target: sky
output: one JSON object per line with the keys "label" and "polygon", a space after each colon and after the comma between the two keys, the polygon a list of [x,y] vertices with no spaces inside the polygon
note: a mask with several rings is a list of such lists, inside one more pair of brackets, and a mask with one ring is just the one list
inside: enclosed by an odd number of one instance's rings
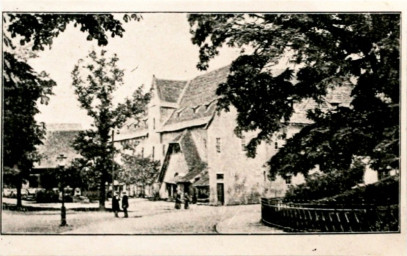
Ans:
{"label": "sky", "polygon": [[[204,73],[197,70],[196,65],[198,61],[199,48],[192,44],[186,14],[143,14],[143,19],[139,22],[123,23],[125,30],[124,37],[109,38],[109,43],[104,49],[111,53],[116,53],[119,58],[119,67],[125,70],[124,83],[115,93],[115,101],[119,102],[125,97],[130,97],[135,89],[144,84],[146,89],[150,88],[153,75],[163,79],[188,80]],[[46,71],[57,84],[53,91],[49,104],[39,106],[41,113],[35,117],[37,121],[48,123],[80,123],[83,128],[89,128],[92,121],[87,115],[85,110],[81,109],[74,93],[72,82],[71,73],[78,60],[85,57],[92,49],[101,50],[95,41],[86,41],[87,34],[82,32],[70,25],[59,37],[55,38],[51,48],[40,52],[38,58],[30,59],[29,63],[37,72]],[[207,72],[229,64],[239,55],[239,49],[225,48],[220,51],[219,56],[212,60]]]}

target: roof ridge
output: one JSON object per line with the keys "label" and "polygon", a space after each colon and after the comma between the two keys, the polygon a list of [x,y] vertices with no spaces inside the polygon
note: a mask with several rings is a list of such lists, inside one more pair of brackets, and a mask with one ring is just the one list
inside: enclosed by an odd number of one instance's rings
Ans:
{"label": "roof ridge", "polygon": [[186,79],[163,79],[155,77],[156,80],[164,81],[168,81],[181,82],[187,82],[190,80]]}
{"label": "roof ridge", "polygon": [[205,76],[218,71],[226,68],[229,67],[230,70],[231,64],[229,64],[222,67],[218,68],[217,68],[213,70],[207,72],[203,74],[197,76],[192,79],[191,80],[191,81],[195,79],[200,77]]}
{"label": "roof ridge", "polygon": [[178,106],[180,106],[180,103],[185,94],[185,93],[187,90],[187,89],[191,83],[192,80],[188,80],[185,85],[181,93],[178,98],[177,103]]}

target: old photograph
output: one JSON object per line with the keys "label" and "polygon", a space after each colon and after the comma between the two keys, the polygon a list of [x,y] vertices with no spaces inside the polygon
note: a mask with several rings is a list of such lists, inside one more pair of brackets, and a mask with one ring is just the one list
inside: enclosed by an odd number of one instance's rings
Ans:
{"label": "old photograph", "polygon": [[257,234],[273,236],[317,234],[400,234],[400,204],[401,14],[396,12],[257,13],[253,12],[207,13],[189,12],[3,12],[2,91],[2,184],[1,235],[181,235],[228,235]]}

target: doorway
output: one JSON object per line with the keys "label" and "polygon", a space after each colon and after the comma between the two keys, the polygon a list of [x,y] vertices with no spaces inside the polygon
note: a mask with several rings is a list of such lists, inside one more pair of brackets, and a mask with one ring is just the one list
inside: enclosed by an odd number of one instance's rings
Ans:
{"label": "doorway", "polygon": [[217,183],[217,199],[219,204],[224,205],[224,184],[222,183]]}

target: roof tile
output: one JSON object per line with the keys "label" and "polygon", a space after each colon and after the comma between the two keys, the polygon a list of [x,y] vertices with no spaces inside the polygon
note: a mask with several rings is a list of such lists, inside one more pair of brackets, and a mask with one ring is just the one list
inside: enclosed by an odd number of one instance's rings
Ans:
{"label": "roof tile", "polygon": [[157,88],[157,93],[159,97],[162,101],[168,102],[175,103],[178,101],[179,97],[187,82],[188,81],[169,80],[159,79],[155,79],[155,83]]}

